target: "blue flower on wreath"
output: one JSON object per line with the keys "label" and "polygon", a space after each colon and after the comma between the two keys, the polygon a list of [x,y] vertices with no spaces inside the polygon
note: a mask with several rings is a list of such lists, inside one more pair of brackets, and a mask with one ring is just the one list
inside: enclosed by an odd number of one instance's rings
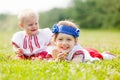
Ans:
{"label": "blue flower on wreath", "polygon": [[54,33],[58,33],[59,29],[57,25],[58,24],[54,24],[52,28],[52,32]]}
{"label": "blue flower on wreath", "polygon": [[75,33],[74,31],[74,36],[77,37],[79,37],[80,30],[78,29],[76,29]]}

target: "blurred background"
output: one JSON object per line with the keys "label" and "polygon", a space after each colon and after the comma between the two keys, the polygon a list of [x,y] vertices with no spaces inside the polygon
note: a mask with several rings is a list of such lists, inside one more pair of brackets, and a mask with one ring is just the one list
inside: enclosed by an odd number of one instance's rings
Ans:
{"label": "blurred background", "polygon": [[80,26],[81,29],[100,29],[109,30],[107,29],[114,30],[120,30],[120,0],[4,0],[0,0],[0,32],[7,31],[9,32],[14,31],[12,32],[20,30],[20,28],[18,26],[17,14],[22,10],[28,8],[30,8],[38,12],[39,16],[40,29],[41,28],[49,27],[51,28],[53,24],[54,24],[61,20],[65,20],[66,19],[71,20]]}

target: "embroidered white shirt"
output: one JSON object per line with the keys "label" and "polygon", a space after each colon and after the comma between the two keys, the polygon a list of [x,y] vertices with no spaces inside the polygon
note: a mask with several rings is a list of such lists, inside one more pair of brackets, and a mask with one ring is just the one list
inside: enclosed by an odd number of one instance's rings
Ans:
{"label": "embroidered white shirt", "polygon": [[37,53],[42,51],[46,51],[46,49],[51,39],[52,33],[50,29],[48,28],[44,28],[46,29],[39,29],[39,33],[35,36],[27,36],[25,32],[26,31],[20,31],[14,34],[12,38],[12,42],[13,42],[18,45],[22,50],[23,48],[23,53],[28,56],[29,56],[33,54],[37,54]]}

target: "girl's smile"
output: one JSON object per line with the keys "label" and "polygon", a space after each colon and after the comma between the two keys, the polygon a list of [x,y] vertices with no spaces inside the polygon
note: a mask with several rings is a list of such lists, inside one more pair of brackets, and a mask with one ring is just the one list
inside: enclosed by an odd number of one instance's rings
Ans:
{"label": "girl's smile", "polygon": [[75,38],[71,35],[66,34],[62,33],[59,33],[57,36],[55,42],[56,40],[57,49],[61,52],[65,53],[69,53],[72,49],[76,43],[76,42]]}

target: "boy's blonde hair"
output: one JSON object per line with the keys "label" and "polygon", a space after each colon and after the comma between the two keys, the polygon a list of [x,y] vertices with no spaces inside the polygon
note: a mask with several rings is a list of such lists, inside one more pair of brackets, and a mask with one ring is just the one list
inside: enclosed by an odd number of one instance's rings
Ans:
{"label": "boy's blonde hair", "polygon": [[37,13],[34,11],[30,9],[27,9],[23,10],[20,14],[19,12],[18,17],[19,23],[24,23],[25,19],[29,17],[35,17],[39,18]]}

